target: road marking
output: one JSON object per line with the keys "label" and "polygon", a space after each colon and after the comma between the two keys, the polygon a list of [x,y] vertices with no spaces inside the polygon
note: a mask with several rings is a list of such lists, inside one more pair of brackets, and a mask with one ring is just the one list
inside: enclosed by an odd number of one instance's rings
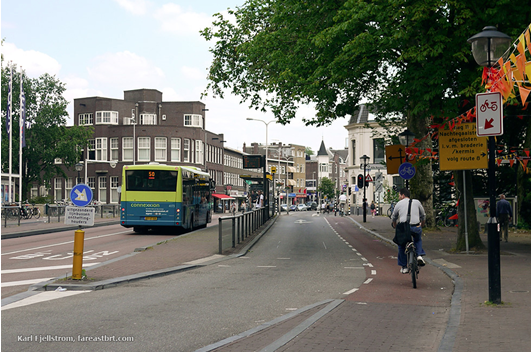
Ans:
{"label": "road marking", "polygon": [[366,258],[362,257],[361,259],[364,261],[368,261]]}
{"label": "road marking", "polygon": [[[6,253],[2,253],[1,255],[9,255],[24,252],[45,248],[63,245],[66,244],[74,243],[73,239],[72,241],[68,241],[50,245],[42,246],[15,251]],[[129,231],[123,231],[115,233],[104,235],[97,236],[93,237],[85,238],[85,241],[111,236],[127,233],[131,233],[130,229]]]}
{"label": "road marking", "polygon": [[377,275],[376,270],[371,270],[371,275],[376,275],[376,273]]}
{"label": "road marking", "polygon": [[257,266],[257,268],[276,268],[276,266]]}
{"label": "road marking", "polygon": [[292,258],[277,258],[277,260],[289,260]]}
{"label": "road marking", "polygon": [[[1,270],[1,274],[10,274],[15,273],[30,272],[37,271],[52,270],[67,269],[72,268],[73,265],[61,265],[57,266],[35,267],[31,268],[11,269]],[[83,265],[83,267],[88,267],[99,264],[100,263],[88,263]]]}
{"label": "road marking", "polygon": [[218,265],[218,267],[228,268],[232,266],[229,265]]}
{"label": "road marking", "polygon": [[370,283],[373,279],[374,278],[369,278],[363,283],[366,284]]}
{"label": "road marking", "polygon": [[27,280],[8,282],[3,282],[1,283],[1,287],[8,287],[26,285],[30,285],[46,281],[53,279],[53,277],[51,278],[44,278]]}
{"label": "road marking", "polygon": [[342,294],[344,295],[348,295],[353,293],[359,290],[360,289],[357,288],[353,289]]}
{"label": "road marking", "polygon": [[37,303],[43,302],[60,298],[63,298],[84,293],[90,292],[92,291],[65,291],[64,292],[50,291],[43,292],[33,296],[27,298],[1,307],[1,311],[9,309],[21,307]]}
{"label": "road marking", "polygon": [[326,250],[327,248],[327,247],[324,241],[323,244],[323,245]]}
{"label": "road marking", "polygon": [[370,263],[363,263],[363,266],[367,266],[372,268],[374,266]]}

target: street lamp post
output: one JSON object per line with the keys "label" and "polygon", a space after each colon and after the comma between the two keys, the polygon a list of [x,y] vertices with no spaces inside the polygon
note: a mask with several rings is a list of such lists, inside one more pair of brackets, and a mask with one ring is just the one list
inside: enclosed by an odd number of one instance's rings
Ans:
{"label": "street lamp post", "polygon": [[[497,229],[496,210],[496,198],[495,161],[495,145],[494,136],[489,136],[488,145],[488,172],[490,204],[490,217],[487,223],[488,233],[488,266],[489,288],[489,301],[496,304],[501,304],[501,284],[500,261],[500,252],[499,237]],[[491,26],[483,27],[483,31],[473,36],[467,40],[471,45],[474,58],[477,63],[481,66],[491,68],[505,52],[509,46],[512,40],[509,36],[496,30],[496,27]]]}
{"label": "street lamp post", "polygon": [[366,213],[367,209],[366,204],[366,184],[367,186],[366,177],[366,169],[367,163],[370,158],[369,156],[363,155],[364,156],[360,157],[361,161],[363,164],[363,168],[364,172],[363,173],[364,181],[363,186],[364,184],[363,191],[363,205],[362,203],[363,209],[363,222],[366,222]]}
{"label": "street lamp post", "polygon": [[[402,144],[407,149],[412,141],[415,136],[409,129],[407,129],[398,135],[401,146]],[[408,190],[409,186],[409,179],[406,179],[406,187]],[[407,153],[405,149],[405,159],[404,162],[407,162]],[[411,142],[410,141],[411,138]]]}
{"label": "street lamp post", "polygon": [[77,172],[77,174],[76,185],[80,183],[80,173],[83,169],[83,164],[81,163],[76,163],[75,165],[75,169]]}
{"label": "street lamp post", "polygon": [[275,119],[268,122],[265,122],[264,120],[252,118],[245,118],[248,120],[255,121],[259,121],[263,122],[266,126],[266,135],[265,154],[266,154],[265,161],[265,166],[267,172],[268,170],[268,165],[267,161],[268,157],[268,125],[272,122],[276,122],[277,120]]}

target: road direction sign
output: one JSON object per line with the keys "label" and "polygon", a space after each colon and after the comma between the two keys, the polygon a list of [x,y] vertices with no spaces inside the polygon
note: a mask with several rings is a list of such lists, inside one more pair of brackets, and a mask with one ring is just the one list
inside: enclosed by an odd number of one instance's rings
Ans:
{"label": "road direction sign", "polygon": [[472,123],[463,123],[450,130],[439,129],[438,135],[439,137],[439,154],[440,170],[444,171],[455,170],[488,169],[487,137],[478,137],[476,134],[476,124]]}
{"label": "road direction sign", "polygon": [[498,136],[503,135],[503,105],[501,93],[497,92],[490,92],[488,93],[482,93],[476,94],[476,132],[478,137],[489,136]]}
{"label": "road direction sign", "polygon": [[73,204],[80,207],[83,207],[89,204],[92,200],[93,194],[91,188],[85,184],[78,184],[73,187],[70,193],[70,198]]}
{"label": "road direction sign", "polygon": [[404,160],[405,156],[405,147],[402,145],[389,145],[385,147],[386,157],[387,173],[388,175],[393,174],[398,174],[398,169]]}

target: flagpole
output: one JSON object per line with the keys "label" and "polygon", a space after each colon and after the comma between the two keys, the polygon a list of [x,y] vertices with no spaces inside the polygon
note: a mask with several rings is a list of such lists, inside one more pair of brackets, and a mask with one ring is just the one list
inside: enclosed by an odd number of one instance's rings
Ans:
{"label": "flagpole", "polygon": [[14,195],[12,181],[12,127],[13,123],[12,108],[12,88],[13,70],[11,65],[10,70],[9,92],[8,95],[8,110],[9,132],[8,130],[9,136],[9,191],[8,200],[10,204],[13,200],[12,195]]}
{"label": "flagpole", "polygon": [[23,85],[23,75],[21,70],[20,75],[20,84],[19,107],[20,111],[19,116],[19,198],[21,208],[22,206],[22,198],[23,194],[22,189],[23,191],[22,182],[22,154],[23,134],[25,122],[24,115],[24,109],[23,104],[26,102],[23,102],[24,98]]}

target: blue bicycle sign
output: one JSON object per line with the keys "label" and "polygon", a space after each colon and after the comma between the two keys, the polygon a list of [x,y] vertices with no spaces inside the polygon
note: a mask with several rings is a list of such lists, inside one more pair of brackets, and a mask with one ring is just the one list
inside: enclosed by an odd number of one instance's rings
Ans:
{"label": "blue bicycle sign", "polygon": [[404,179],[406,180],[410,180],[415,175],[416,171],[415,167],[410,163],[408,162],[406,162],[401,164],[398,171],[399,171],[399,175]]}

